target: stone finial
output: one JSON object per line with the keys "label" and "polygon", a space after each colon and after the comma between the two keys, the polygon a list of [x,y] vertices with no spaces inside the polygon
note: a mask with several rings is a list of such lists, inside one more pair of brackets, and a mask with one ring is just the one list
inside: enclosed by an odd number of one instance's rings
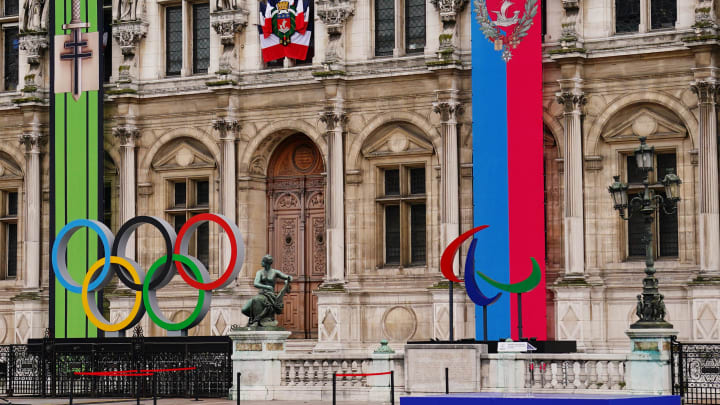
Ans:
{"label": "stone finial", "polygon": [[388,345],[388,340],[384,339],[380,341],[380,347],[377,348],[374,352],[374,354],[393,354],[396,352]]}

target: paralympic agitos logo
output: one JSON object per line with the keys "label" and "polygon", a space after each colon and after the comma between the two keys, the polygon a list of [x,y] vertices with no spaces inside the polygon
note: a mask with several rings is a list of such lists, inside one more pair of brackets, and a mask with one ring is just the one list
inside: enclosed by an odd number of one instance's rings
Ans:
{"label": "paralympic agitos logo", "polygon": [[[467,293],[471,300],[476,304],[482,306],[488,306],[496,302],[502,294],[501,292],[492,297],[485,296],[478,287],[475,277],[476,274],[489,284],[494,287],[502,291],[519,294],[531,291],[540,283],[542,276],[540,267],[535,259],[531,257],[533,269],[530,275],[524,280],[517,283],[512,283],[508,284],[497,282],[481,272],[477,271],[474,272],[474,258],[477,241],[477,239],[473,239],[467,254],[464,272],[464,280]],[[453,271],[453,260],[463,242],[479,231],[488,228],[488,225],[484,225],[472,229],[462,234],[447,246],[441,257],[441,270],[444,277],[450,281],[459,283],[463,281],[458,278]]]}
{"label": "paralympic agitos logo", "polygon": [[[226,287],[237,278],[244,259],[244,243],[238,227],[223,215],[205,213],[194,216],[186,222],[177,234],[172,226],[162,219],[150,216],[139,216],[131,219],[121,226],[115,238],[107,226],[96,220],[79,219],[72,221],[62,228],[55,239],[51,255],[52,266],[57,279],[67,291],[81,295],[83,306],[89,321],[99,329],[108,332],[124,331],[131,328],[141,320],[146,311],[155,324],[169,331],[178,331],[192,328],[200,323],[210,308],[212,290]],[[224,230],[230,241],[231,256],[227,267],[218,280],[211,282],[208,270],[198,259],[187,254],[191,237],[200,225],[207,222],[214,222]],[[74,233],[83,228],[87,228],[97,234],[103,246],[104,256],[90,266],[81,285],[74,281],[68,271],[66,254],[69,242]],[[189,318],[179,322],[173,322],[164,316],[158,305],[156,291],[168,284],[177,272],[185,282],[199,291],[197,303]],[[114,325],[104,317],[97,305],[91,305],[93,298],[92,294],[104,288],[110,281],[113,274],[117,275],[121,282],[135,292],[135,301],[129,315]],[[155,261],[146,272],[134,261],[124,256],[130,235],[141,225],[150,225],[160,231],[167,253]]]}

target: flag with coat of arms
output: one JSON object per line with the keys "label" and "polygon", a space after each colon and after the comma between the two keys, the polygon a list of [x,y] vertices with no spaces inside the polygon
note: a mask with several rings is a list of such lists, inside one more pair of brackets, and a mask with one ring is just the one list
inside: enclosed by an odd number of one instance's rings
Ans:
{"label": "flag with coat of arms", "polygon": [[268,62],[285,57],[301,60],[306,60],[312,37],[311,0],[267,0],[260,3],[259,16],[260,20],[259,27],[260,43],[264,62]]}

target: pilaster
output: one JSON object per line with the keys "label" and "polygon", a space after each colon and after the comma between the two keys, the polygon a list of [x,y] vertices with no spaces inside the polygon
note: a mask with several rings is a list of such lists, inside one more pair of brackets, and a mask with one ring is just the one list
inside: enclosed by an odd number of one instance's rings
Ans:
{"label": "pilaster", "polygon": [[565,278],[584,278],[584,255],[583,188],[582,119],[582,109],[586,101],[581,85],[581,79],[559,80],[561,91],[556,94],[558,103],[564,106],[564,184],[565,188],[564,211],[564,230]]}
{"label": "pilaster", "polygon": [[[113,128],[113,134],[119,141],[121,155],[119,171],[120,195],[119,205],[120,209],[120,223],[124,223],[136,215],[136,169],[135,156],[136,142],[140,135],[139,131],[133,124],[127,124]],[[126,251],[126,256],[131,259],[135,259],[135,234],[132,234],[128,240]]]}
{"label": "pilaster", "polygon": [[324,111],[320,113],[320,121],[325,124],[325,134],[328,146],[328,167],[327,198],[328,204],[326,209],[327,237],[327,271],[326,284],[340,284],[345,282],[345,245],[344,222],[345,218],[344,207],[344,129],[347,119],[343,104],[342,91],[336,87],[336,97],[327,100],[327,104]]}
{"label": "pilaster", "polygon": [[26,165],[25,169],[24,186],[26,196],[25,219],[26,223],[24,241],[25,277],[24,288],[37,291],[40,287],[40,274],[41,268],[40,264],[41,252],[41,221],[42,217],[41,208],[42,204],[41,193],[41,181],[40,160],[41,148],[47,141],[47,135],[37,130],[32,132],[24,133],[19,136],[19,143],[25,147],[25,157]]}
{"label": "pilaster", "polygon": [[720,277],[720,225],[720,217],[718,193],[718,162],[717,137],[718,133],[717,122],[717,94],[720,87],[717,81],[714,76],[696,80],[691,83],[691,89],[698,97],[699,119],[699,137],[698,160],[699,183],[698,187],[699,201],[699,235],[701,276]]}
{"label": "pilaster", "polygon": [[[458,237],[460,228],[459,191],[459,178],[458,133],[457,129],[458,123],[457,117],[463,113],[463,106],[458,100],[458,90],[449,90],[436,91],[436,100],[433,104],[433,111],[440,115],[440,131],[442,140],[441,173],[441,246],[447,246],[450,242]],[[455,264],[457,268],[457,259]]]}

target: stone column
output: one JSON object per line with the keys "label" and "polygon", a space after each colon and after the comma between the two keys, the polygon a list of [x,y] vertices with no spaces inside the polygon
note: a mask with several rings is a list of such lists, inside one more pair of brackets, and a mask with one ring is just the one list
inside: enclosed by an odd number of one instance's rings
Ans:
{"label": "stone column", "polygon": [[[459,210],[459,163],[457,117],[463,112],[463,107],[457,99],[457,90],[436,91],[437,101],[433,103],[433,110],[440,115],[440,130],[442,139],[441,172],[441,246],[446,246],[459,236],[460,215]],[[455,263],[456,271],[458,266],[457,258]]]}
{"label": "stone column", "polygon": [[320,119],[326,126],[326,137],[328,146],[327,189],[326,206],[327,240],[327,272],[326,284],[344,284],[345,254],[344,215],[344,148],[343,139],[344,125],[346,121],[346,115],[343,108],[343,101],[340,97],[331,100],[330,106],[326,107],[325,111],[320,114]]}
{"label": "stone column", "polygon": [[[237,138],[237,134],[241,126],[238,121],[219,118],[213,122],[213,128],[217,131],[222,154],[221,160],[220,209],[221,213],[232,222],[236,224],[236,192],[237,188],[236,181],[236,153],[235,142]],[[223,269],[230,260],[230,240],[226,237],[222,237],[222,256]]]}
{"label": "stone column", "polygon": [[[564,228],[565,277],[584,277],[584,250],[583,177],[582,126],[581,128],[582,108],[586,101],[584,95],[577,86],[577,82],[561,80],[561,91],[557,95],[557,102],[564,106],[564,183],[565,187]],[[572,82],[572,88],[566,88],[568,83],[563,82]]]}
{"label": "stone column", "polygon": [[718,130],[717,125],[716,94],[720,87],[713,77],[705,80],[699,80],[692,83],[690,88],[698,95],[699,109],[699,152],[698,156],[699,164],[699,210],[700,260],[701,272],[720,277],[720,222],[718,192],[718,159],[717,140]]}
{"label": "stone column", "polygon": [[38,132],[31,132],[20,135],[19,140],[21,144],[25,146],[26,170],[24,182],[26,197],[26,219],[24,244],[25,248],[25,280],[24,287],[28,289],[40,289],[40,271],[41,243],[40,239],[41,229],[41,194],[40,149],[47,139],[45,135]]}
{"label": "stone column", "polygon": [[[113,128],[113,135],[118,138],[120,143],[121,155],[119,171],[120,192],[119,193],[120,198],[119,211],[120,215],[119,222],[122,224],[135,216],[136,212],[136,174],[135,155],[136,141],[139,136],[139,130],[133,125],[126,125]],[[125,255],[129,258],[135,259],[135,235],[134,233],[129,237]]]}

